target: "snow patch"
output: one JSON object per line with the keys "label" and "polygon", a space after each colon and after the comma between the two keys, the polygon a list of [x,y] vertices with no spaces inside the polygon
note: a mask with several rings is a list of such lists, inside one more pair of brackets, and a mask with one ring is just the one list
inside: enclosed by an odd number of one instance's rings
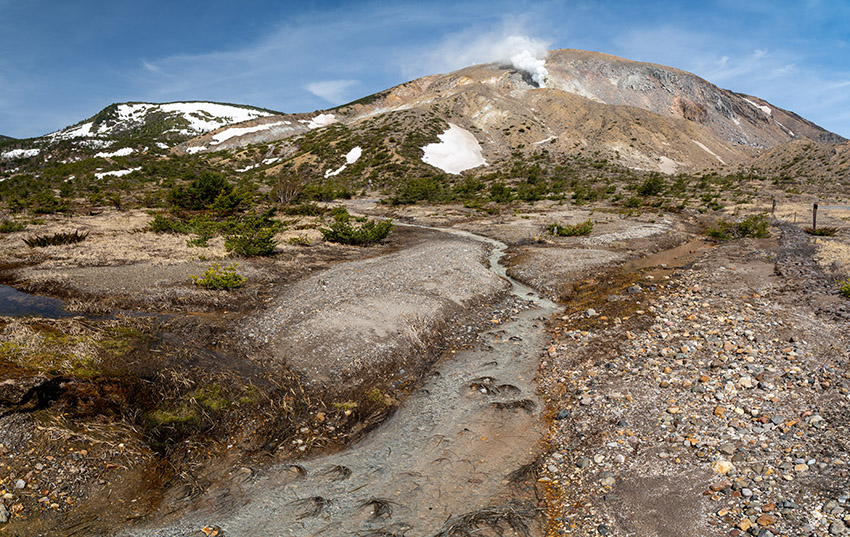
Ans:
{"label": "snow patch", "polygon": [[141,170],[141,167],[137,167],[130,169],[113,171],[98,173],[94,174],[97,179],[103,179],[104,177],[111,176],[118,177],[130,174],[130,173]]}
{"label": "snow patch", "polygon": [[338,121],[333,114],[320,114],[309,120],[300,120],[300,122],[306,124],[309,129],[313,129],[326,126],[334,123],[339,122]]}
{"label": "snow patch", "polygon": [[345,155],[346,163],[342,165],[342,166],[335,170],[327,170],[324,175],[325,178],[338,175],[340,173],[349,165],[354,163],[361,157],[362,153],[362,148],[358,146],[352,149]]}
{"label": "snow patch", "polygon": [[215,134],[211,137],[215,140],[210,142],[210,145],[217,145],[231,138],[255,132],[266,130],[276,126],[291,124],[287,120],[278,122],[250,127],[234,128],[230,128]]}
{"label": "snow patch", "polygon": [[100,152],[94,155],[95,158],[99,157],[104,158],[108,158],[118,156],[126,156],[132,154],[135,150],[132,148],[126,147],[110,153],[104,152]]}
{"label": "snow patch", "polygon": [[748,99],[744,98],[742,99],[746,101],[746,102],[765,113],[765,114],[769,116],[773,113],[770,107],[764,105],[760,105]]}
{"label": "snow patch", "polygon": [[720,157],[703,144],[697,141],[692,139],[692,141],[702,149],[708,153],[716,158],[720,163],[725,165],[726,164],[721,157]]}
{"label": "snow patch", "polygon": [[0,155],[1,157],[10,159],[21,158],[29,158],[37,155],[40,153],[40,149],[36,148],[31,149],[15,149],[10,151],[4,152]]}
{"label": "snow patch", "polygon": [[161,149],[167,149],[170,147],[166,144],[161,142],[156,142],[156,146]]}
{"label": "snow patch", "polygon": [[537,145],[552,141],[558,139],[558,137],[556,136],[549,136],[551,137],[533,143],[533,145]]}
{"label": "snow patch", "polygon": [[662,156],[657,159],[661,163],[657,166],[661,172],[667,174],[674,174],[678,168],[678,163],[675,161],[665,156]]}
{"label": "snow patch", "polygon": [[458,174],[465,170],[487,164],[481,153],[482,148],[474,136],[469,132],[449,122],[449,129],[439,136],[441,142],[426,145],[422,148],[424,152],[422,161],[451,174]]}

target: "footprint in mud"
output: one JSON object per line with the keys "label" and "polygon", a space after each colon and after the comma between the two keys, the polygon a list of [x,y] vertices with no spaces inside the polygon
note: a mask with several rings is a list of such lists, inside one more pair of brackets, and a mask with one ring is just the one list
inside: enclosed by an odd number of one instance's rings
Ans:
{"label": "footprint in mud", "polygon": [[352,471],[348,468],[344,466],[340,465],[336,465],[329,468],[320,474],[321,476],[331,481],[340,481],[348,479],[352,475]]}
{"label": "footprint in mud", "polygon": [[523,409],[532,414],[537,405],[533,400],[527,399],[520,399],[522,400],[506,401],[498,401],[491,404],[498,410],[508,410]]}
{"label": "footprint in mud", "polygon": [[296,520],[302,520],[306,518],[314,517],[318,516],[327,510],[333,503],[331,500],[320,496],[315,496],[297,500],[288,503],[300,512],[296,515]]}
{"label": "footprint in mud", "polygon": [[493,396],[498,395],[502,395],[517,394],[521,392],[520,388],[514,385],[505,383],[501,383],[494,377],[485,376],[474,379],[469,382],[469,388],[474,391],[485,395],[489,395]]}
{"label": "footprint in mud", "polygon": [[394,502],[389,500],[380,498],[373,498],[359,505],[360,509],[370,509],[370,520],[373,521],[392,517]]}

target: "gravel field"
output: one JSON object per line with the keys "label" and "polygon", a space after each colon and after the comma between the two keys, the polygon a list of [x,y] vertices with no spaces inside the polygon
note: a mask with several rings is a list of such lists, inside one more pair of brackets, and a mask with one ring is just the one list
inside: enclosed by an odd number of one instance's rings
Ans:
{"label": "gravel field", "polygon": [[551,325],[554,342],[541,366],[541,387],[550,401],[554,419],[550,432],[551,453],[542,465],[550,500],[551,535],[732,535],[782,536],[841,535],[847,532],[850,486],[847,467],[850,442],[847,301],[836,296],[835,287],[812,260],[812,241],[794,226],[783,226],[780,240],[745,240],[716,246],[691,266],[664,280],[643,280],[641,292],[629,296],[636,309],[633,315],[608,319],[604,302],[591,320],[584,311]]}

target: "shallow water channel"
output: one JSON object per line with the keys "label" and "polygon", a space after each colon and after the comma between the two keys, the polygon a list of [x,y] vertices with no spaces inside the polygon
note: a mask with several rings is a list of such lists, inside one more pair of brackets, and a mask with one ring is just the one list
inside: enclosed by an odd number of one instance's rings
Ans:
{"label": "shallow water channel", "polygon": [[7,285],[0,285],[0,316],[10,316],[14,317],[31,315],[54,319],[73,316],[72,314],[64,310],[64,302],[58,299],[30,294],[19,291]]}
{"label": "shallow water channel", "polygon": [[[530,512],[535,508],[533,491],[517,492],[518,487],[509,483],[508,475],[536,459],[545,431],[534,379],[544,344],[543,320],[559,308],[528,287],[505,276],[505,268],[498,263],[507,246],[498,241],[460,230],[429,228],[493,245],[489,268],[512,283],[512,293],[535,304],[482,334],[475,348],[459,351],[440,360],[420,390],[410,395],[393,417],[358,443],[341,452],[274,467],[240,484],[226,496],[239,502],[208,500],[204,508],[182,516],[176,524],[163,528],[131,531],[128,535],[186,536],[207,525],[218,525],[227,537],[252,536],[389,536],[426,537],[451,534],[452,524],[473,524],[498,519],[502,509],[528,514],[521,503],[530,501]],[[535,535],[543,517],[522,520]],[[501,528],[511,535],[510,525],[506,522]]]}

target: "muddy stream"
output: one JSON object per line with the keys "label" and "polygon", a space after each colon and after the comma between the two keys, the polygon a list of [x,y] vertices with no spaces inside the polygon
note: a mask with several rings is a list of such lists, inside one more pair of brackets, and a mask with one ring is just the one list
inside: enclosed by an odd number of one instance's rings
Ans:
{"label": "muddy stream", "polygon": [[385,536],[426,537],[457,534],[461,528],[487,536],[497,522],[501,531],[527,528],[532,536],[540,533],[543,521],[533,491],[535,476],[519,471],[537,458],[546,430],[536,392],[535,376],[541,349],[545,348],[544,320],[559,307],[508,276],[499,261],[508,246],[498,241],[455,229],[428,228],[492,245],[489,269],[511,283],[512,294],[534,303],[532,308],[520,311],[509,320],[481,334],[476,347],[462,350],[441,359],[418,391],[410,395],[393,417],[358,443],[340,452],[273,467],[255,476],[233,469],[240,484],[214,498],[204,498],[194,510],[165,527],[128,530],[124,535],[167,536],[202,535],[197,531],[204,526],[218,525],[227,537],[272,536]]}

